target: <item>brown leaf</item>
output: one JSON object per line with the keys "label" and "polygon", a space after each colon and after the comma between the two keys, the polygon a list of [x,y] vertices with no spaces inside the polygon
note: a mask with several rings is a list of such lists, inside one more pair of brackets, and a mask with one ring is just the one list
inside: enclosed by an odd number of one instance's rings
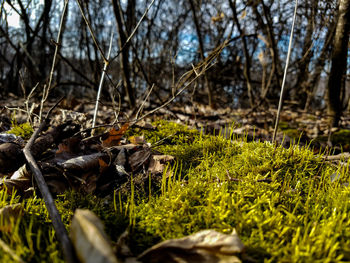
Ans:
{"label": "brown leaf", "polygon": [[80,139],[77,137],[71,137],[64,140],[63,141],[63,142],[58,145],[58,150],[56,151],[56,155],[64,153],[76,154],[77,153],[80,151],[80,145],[79,147],[80,142]]}
{"label": "brown leaf", "polygon": [[149,166],[148,171],[153,174],[159,174],[163,173],[164,169],[165,169],[166,165],[174,160],[174,157],[170,155],[153,155],[151,158],[151,160]]}
{"label": "brown leaf", "polygon": [[13,227],[13,223],[17,218],[23,214],[23,209],[24,211],[22,204],[18,203],[16,204],[8,205],[0,209],[0,231],[11,232],[11,231]]}
{"label": "brown leaf", "polygon": [[7,173],[15,171],[23,164],[24,160],[24,155],[23,155],[21,146],[19,144],[10,142],[11,143],[4,143],[0,145],[0,173]]}
{"label": "brown leaf", "polygon": [[102,146],[107,147],[115,146],[120,144],[120,141],[122,137],[129,127],[129,123],[125,123],[119,130],[117,130],[114,128],[111,129],[108,134],[108,137],[102,141]]}
{"label": "brown leaf", "polygon": [[75,213],[72,221],[70,235],[77,255],[81,263],[89,262],[94,263],[117,263],[118,261],[115,255],[105,232],[104,231],[104,227],[100,219],[92,212],[88,210],[78,209],[75,212]]}
{"label": "brown leaf", "polygon": [[97,185],[97,181],[99,176],[95,171],[90,171],[83,173],[81,176],[81,182],[78,187],[78,190],[82,191],[86,193],[93,193],[96,189]]}
{"label": "brown leaf", "polygon": [[142,144],[146,143],[144,136],[131,136],[128,138],[131,143],[134,144]]}
{"label": "brown leaf", "polygon": [[110,165],[101,158],[99,158],[98,163],[99,161],[99,166],[100,168],[99,167],[100,174],[104,173],[109,167]]}
{"label": "brown leaf", "polygon": [[149,161],[151,154],[151,150],[149,147],[145,147],[140,150],[133,153],[129,158],[129,162],[132,172],[134,172],[141,168],[142,164],[143,165],[148,161]]}
{"label": "brown leaf", "polygon": [[7,190],[8,193],[12,193],[15,189],[19,194],[23,194],[31,185],[32,181],[30,178],[22,178],[18,179],[3,179],[1,183],[0,182],[0,187],[2,188],[5,186]]}
{"label": "brown leaf", "polygon": [[105,153],[93,153],[95,154],[85,155],[81,156],[70,159],[62,163],[62,167],[66,170],[70,170],[87,171],[91,170],[96,169],[99,167],[99,159],[102,157],[108,155]]}
{"label": "brown leaf", "polygon": [[137,259],[145,263],[146,262],[158,263],[165,262],[179,262],[188,263],[192,262],[213,263],[230,263],[241,262],[238,256],[244,251],[244,246],[235,231],[230,235],[223,234],[213,230],[203,230],[201,231],[186,237],[178,239],[167,240],[158,244],[143,252]]}

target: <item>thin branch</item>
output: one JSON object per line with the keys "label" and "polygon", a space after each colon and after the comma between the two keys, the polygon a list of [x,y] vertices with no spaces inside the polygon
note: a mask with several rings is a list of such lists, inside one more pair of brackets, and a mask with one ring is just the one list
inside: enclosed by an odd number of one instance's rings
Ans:
{"label": "thin branch", "polygon": [[139,108],[135,116],[136,120],[139,116],[139,115],[142,111],[146,102],[148,99],[151,93],[152,92],[155,85],[153,84],[150,89],[142,103]]}
{"label": "thin branch", "polygon": [[61,102],[63,98],[50,109],[45,118],[38,128],[33,134],[27,143],[23,150],[26,159],[30,167],[45,202],[45,204],[49,214],[58,239],[62,245],[63,253],[67,262],[72,263],[76,262],[76,260],[73,247],[66,230],[62,222],[61,217],[56,207],[55,202],[52,196],[43,176],[31,152],[31,148],[33,145],[35,140],[41,132],[49,122],[49,116],[53,109]]}
{"label": "thin branch", "polygon": [[102,49],[98,43],[96,38],[94,34],[91,26],[89,22],[84,13],[83,9],[81,5],[80,0],[76,0],[77,3],[81,12],[83,18],[85,22],[88,27],[90,33],[95,44],[95,45],[98,49],[103,59],[105,64],[108,63],[108,59],[106,58]]}
{"label": "thin branch", "polygon": [[118,50],[117,55],[112,58],[110,62],[115,60],[120,54],[123,50],[124,48],[129,42],[133,37],[137,30],[141,24],[141,23],[147,14],[149,10],[153,4],[155,0],[152,0],[152,1],[149,5],[140,19],[132,32],[120,50]]}
{"label": "thin branch", "polygon": [[49,81],[46,87],[45,85],[44,88],[42,99],[40,105],[39,119],[39,123],[41,122],[43,107],[44,104],[49,94],[51,87],[52,80],[58,51],[61,41],[61,36],[63,25],[64,17],[67,9],[68,3],[69,0],[65,0],[62,12],[59,29],[56,42],[55,44],[56,44],[52,65],[49,77]]}
{"label": "thin branch", "polygon": [[289,60],[290,60],[291,50],[293,38],[294,28],[296,17],[298,5],[298,0],[296,0],[295,5],[294,13],[289,42],[288,52],[287,55],[286,62],[283,79],[281,89],[279,103],[276,119],[274,131],[272,141],[273,144],[275,141],[278,127],[282,105],[283,94],[285,86],[286,77],[288,68]]}
{"label": "thin branch", "polygon": [[[93,118],[92,127],[94,128],[95,126],[98,109],[100,96],[104,80],[104,79],[109,63],[108,59],[109,60],[112,47],[113,36],[113,32],[111,32],[110,43],[107,58],[107,60],[105,60],[104,65],[103,71],[102,73],[100,82],[96,99],[95,109]],[[94,133],[95,129],[92,130],[92,136]]]}

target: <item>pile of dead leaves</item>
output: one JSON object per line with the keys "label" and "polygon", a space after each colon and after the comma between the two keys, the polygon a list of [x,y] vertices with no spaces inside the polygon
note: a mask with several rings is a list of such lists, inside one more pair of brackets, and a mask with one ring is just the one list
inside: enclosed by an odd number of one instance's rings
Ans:
{"label": "pile of dead leaves", "polygon": [[[51,127],[41,134],[35,141],[31,151],[41,170],[52,194],[60,194],[67,190],[72,189],[80,192],[107,195],[115,189],[120,189],[126,186],[131,177],[138,178],[141,186],[143,181],[148,183],[149,176],[159,178],[167,164],[173,161],[174,157],[161,154],[153,149],[151,144],[146,142],[142,136],[123,138],[130,125],[126,123],[121,127],[112,127],[102,134],[87,137],[87,133],[81,132],[82,128],[79,124],[69,121],[62,124]],[[30,170],[25,161],[23,150],[25,143],[20,137],[5,133],[0,135],[0,173],[3,177],[0,187],[4,187],[10,192],[16,190],[20,195],[29,196],[37,189]]]}

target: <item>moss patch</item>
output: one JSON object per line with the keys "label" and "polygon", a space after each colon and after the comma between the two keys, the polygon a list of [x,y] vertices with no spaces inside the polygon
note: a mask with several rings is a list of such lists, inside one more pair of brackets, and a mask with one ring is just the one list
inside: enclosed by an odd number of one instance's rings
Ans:
{"label": "moss patch", "polygon": [[[130,192],[124,194],[117,192],[104,199],[94,196],[70,192],[58,197],[56,202],[64,223],[68,227],[75,208],[88,208],[95,212],[103,221],[112,241],[115,242],[120,234],[127,228],[131,229],[130,244],[132,251],[136,254],[162,240],[181,237],[201,230],[210,228],[225,233],[231,233],[234,227],[247,248],[247,254],[259,262],[333,262],[350,260],[350,190],[347,186],[350,182],[348,168],[339,168],[326,165],[320,157],[316,157],[308,148],[291,145],[288,149],[265,142],[247,142],[242,139],[226,139],[220,136],[209,136],[177,124],[162,121],[155,123],[156,131],[131,130],[127,133],[137,135],[144,134],[147,140],[153,143],[159,143],[155,150],[176,156],[176,164],[169,168],[171,172],[160,177],[161,189],[149,196],[139,195],[131,183]],[[62,262],[62,255],[42,200],[35,197],[22,201],[27,210],[12,233],[0,233],[1,238],[20,256],[27,262]],[[9,196],[0,191],[1,205],[19,201],[16,195]],[[10,262],[11,258],[5,253],[0,253],[0,260]]]}

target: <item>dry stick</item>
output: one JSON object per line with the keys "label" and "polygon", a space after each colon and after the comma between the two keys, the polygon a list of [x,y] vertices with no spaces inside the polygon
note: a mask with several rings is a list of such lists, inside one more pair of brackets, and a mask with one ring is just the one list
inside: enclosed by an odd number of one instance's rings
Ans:
{"label": "dry stick", "polygon": [[55,205],[55,202],[44,179],[43,175],[40,170],[31,152],[31,148],[35,140],[39,134],[49,122],[49,116],[54,108],[61,102],[63,98],[62,98],[50,109],[45,118],[38,128],[33,134],[27,143],[23,150],[23,152],[33,174],[45,202],[46,207],[49,213],[54,228],[58,239],[62,246],[63,252],[66,262],[72,263],[76,262],[76,260],[72,244],[69,238],[66,230],[63,224],[59,213]]}
{"label": "dry stick", "polygon": [[[181,76],[177,86],[178,87],[184,84],[184,86],[180,89],[167,101],[162,105],[146,113],[141,117],[138,118],[131,121],[131,123],[135,123],[141,120],[159,110],[165,107],[175,100],[176,96],[177,97],[183,92],[196,80],[200,77],[203,73],[214,65],[213,62],[221,52],[228,42],[226,41],[222,44],[211,53],[205,60],[195,67],[193,66],[192,70],[188,72]],[[192,73],[195,73],[195,77],[193,79],[189,80],[188,80]],[[199,72],[196,70],[200,70]]]}
{"label": "dry stick", "polygon": [[151,93],[152,92],[155,85],[153,84],[150,89],[145,98],[141,104],[135,116],[135,117],[137,120],[139,116],[143,109],[145,104],[149,97]]}
{"label": "dry stick", "polygon": [[62,12],[59,29],[56,42],[55,45],[55,50],[52,65],[49,77],[49,81],[47,86],[44,86],[44,89],[42,99],[40,105],[39,119],[39,123],[41,122],[42,116],[43,106],[49,94],[51,87],[52,80],[55,66],[56,62],[57,55],[61,40],[61,34],[63,26],[64,17],[67,9],[68,3],[69,0],[65,0]]}
{"label": "dry stick", "polygon": [[126,45],[127,45],[134,35],[141,24],[141,23],[147,14],[149,10],[153,4],[155,0],[152,0],[152,1],[147,8],[142,16],[134,29],[122,47],[117,53],[116,56],[111,59],[111,61],[115,60],[120,54],[123,50]]}
{"label": "dry stick", "polygon": [[[108,59],[109,61],[112,46],[113,34],[113,32],[111,32],[111,35],[109,48],[107,56],[107,60],[104,61],[104,66],[98,90],[96,100],[95,109],[93,119],[92,127],[94,128],[95,126],[98,109],[100,97],[101,92],[104,80],[104,79],[109,62]],[[91,135],[94,135],[95,129],[93,129]]]}
{"label": "dry stick", "polygon": [[83,18],[85,22],[88,27],[89,30],[92,38],[96,47],[97,47],[103,59],[105,64],[108,63],[108,59],[106,58],[102,49],[99,45],[94,34],[91,26],[88,20],[85,15],[81,5],[80,0],[76,0],[76,1],[81,12]]}
{"label": "dry stick", "polygon": [[[176,86],[177,89],[183,85],[183,87],[176,92],[170,99],[160,106],[146,113],[142,116],[128,121],[119,121],[112,124],[97,125],[95,128],[87,128],[74,134],[73,136],[77,136],[79,134],[101,127],[113,127],[115,123],[123,123],[128,122],[132,125],[152,114],[157,111],[165,107],[175,100],[182,93],[196,80],[207,70],[213,66],[215,60],[221,52],[227,45],[230,41],[224,41],[220,46],[215,49],[206,57],[204,61],[203,61],[181,76]],[[190,79],[191,75],[196,72],[194,79]],[[90,139],[89,137],[85,139]]]}
{"label": "dry stick", "polygon": [[289,61],[290,59],[292,42],[293,38],[294,28],[296,17],[298,4],[298,0],[296,0],[295,5],[294,13],[293,18],[292,26],[290,35],[288,51],[287,55],[285,68],[284,73],[281,90],[280,95],[279,104],[277,113],[275,126],[273,135],[272,142],[273,143],[275,142],[278,126],[280,118],[280,114],[282,105],[283,94],[285,86],[286,77],[288,68]]}

